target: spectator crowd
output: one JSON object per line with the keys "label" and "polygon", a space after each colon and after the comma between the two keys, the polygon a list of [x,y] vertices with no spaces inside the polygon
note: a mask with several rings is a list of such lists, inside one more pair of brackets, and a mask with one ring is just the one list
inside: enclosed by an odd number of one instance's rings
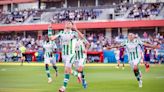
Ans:
{"label": "spectator crowd", "polygon": [[[10,57],[15,55],[14,54],[15,52],[19,53],[20,52],[19,49],[20,43],[23,43],[27,50],[25,51],[30,52],[36,52],[38,51],[43,52],[42,42],[43,43],[44,36],[42,37],[43,39],[35,39],[35,37],[31,37],[30,35],[27,37],[15,36],[13,37],[9,35],[7,36],[0,36],[0,54],[3,54],[5,53],[6,57]],[[86,37],[88,41],[89,41],[91,45],[89,49],[89,51],[94,52],[101,52],[105,50],[107,50],[107,46],[109,46],[114,44],[118,44],[123,41],[122,40],[127,38],[127,37],[121,34],[117,36],[112,38],[113,39],[106,38],[104,33],[96,33],[92,32],[94,33],[86,33]],[[159,50],[163,50],[164,48],[164,43],[163,36],[162,36],[158,33],[157,35],[155,32],[153,36],[148,35],[145,31],[143,35],[141,38],[143,41],[148,43],[158,45],[160,44],[161,46]],[[57,40],[56,43],[59,50],[61,49],[60,44],[60,40]],[[8,61],[8,59],[4,59],[3,55],[1,55],[1,56],[0,60],[2,58],[5,60],[3,61]],[[98,58],[99,57],[95,56],[96,60],[98,60]],[[94,59],[90,57],[90,60]],[[138,36],[136,33],[136,37]]]}
{"label": "spectator crowd", "polygon": [[[3,24],[11,24],[24,23],[30,16],[33,17],[29,23],[31,23],[31,21],[34,21],[39,19],[41,21],[36,21],[39,22],[44,22],[44,17],[43,19],[42,16],[43,15],[49,14],[46,12],[49,12],[50,16],[50,18],[45,22],[60,23],[66,20],[81,21],[89,21],[93,20],[98,19],[98,17],[102,17],[99,15],[103,14],[105,8],[106,9],[110,8],[113,9],[114,7],[114,16],[112,15],[114,17],[120,17],[120,18],[127,13],[129,13],[128,14],[127,18],[130,19],[155,19],[160,13],[160,12],[163,8],[164,4],[162,3],[142,3],[130,4],[126,2],[124,2],[117,5],[118,4],[113,4],[112,7],[91,7],[80,8],[58,9],[43,10],[29,9],[21,10],[15,9],[15,10],[11,12],[7,11],[5,12],[1,10],[0,11],[0,23]],[[130,10],[130,12],[127,11]],[[107,14],[106,16],[108,16]],[[41,20],[42,18],[43,20]],[[102,18],[99,18],[100,19]]]}
{"label": "spectator crowd", "polygon": [[139,19],[144,18],[155,18],[157,15],[158,17],[158,15],[160,12],[161,8],[163,5],[162,3],[162,5],[159,3],[147,3],[143,4],[139,3],[137,3],[134,5],[133,5],[132,9],[133,8],[130,13],[128,17],[129,18],[135,18]]}
{"label": "spectator crowd", "polygon": [[15,9],[15,11],[11,12],[7,11],[5,12],[1,11],[0,14],[0,20],[4,22],[1,23],[6,24],[11,24],[22,23],[31,15],[36,14],[34,13],[38,11],[34,9],[29,9],[21,10]]}
{"label": "spectator crowd", "polygon": [[91,9],[76,9],[74,10],[63,10],[56,12],[51,20],[53,23],[60,23],[66,20],[81,21],[86,21],[95,19],[103,12],[101,10]]}

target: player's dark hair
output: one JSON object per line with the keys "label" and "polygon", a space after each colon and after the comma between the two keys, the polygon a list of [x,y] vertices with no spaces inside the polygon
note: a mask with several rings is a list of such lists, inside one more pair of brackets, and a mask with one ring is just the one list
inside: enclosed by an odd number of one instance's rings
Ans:
{"label": "player's dark hair", "polygon": [[69,22],[73,25],[74,24],[72,20],[66,20]]}

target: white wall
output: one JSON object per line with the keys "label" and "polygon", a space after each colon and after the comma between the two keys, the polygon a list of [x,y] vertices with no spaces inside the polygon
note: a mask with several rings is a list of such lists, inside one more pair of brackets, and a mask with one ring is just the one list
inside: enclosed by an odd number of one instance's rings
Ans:
{"label": "white wall", "polygon": [[38,2],[33,2],[35,3],[22,3],[18,4],[18,8],[19,10],[28,9],[38,9]]}
{"label": "white wall", "polygon": [[8,6],[7,5],[3,5],[3,11],[8,11]]}
{"label": "white wall", "polygon": [[158,0],[146,0],[147,3],[154,3]]}
{"label": "white wall", "polygon": [[134,2],[133,3],[138,1],[141,2],[153,3],[158,2],[164,2],[164,0],[130,0]]}
{"label": "white wall", "polygon": [[127,37],[128,33],[128,28],[122,28],[122,34]]}
{"label": "white wall", "polygon": [[112,31],[110,27],[109,29],[105,29],[105,37],[109,39],[113,38],[112,37]]}

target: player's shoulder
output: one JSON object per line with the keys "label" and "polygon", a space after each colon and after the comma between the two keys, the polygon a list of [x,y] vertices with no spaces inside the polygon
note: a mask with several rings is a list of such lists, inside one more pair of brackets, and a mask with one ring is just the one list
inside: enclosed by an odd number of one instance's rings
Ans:
{"label": "player's shoulder", "polygon": [[71,31],[70,34],[77,34],[77,32],[75,31]]}
{"label": "player's shoulder", "polygon": [[141,43],[143,41],[139,38],[137,38],[133,40],[135,41],[133,42],[137,43]]}
{"label": "player's shoulder", "polygon": [[125,39],[121,42],[125,44],[129,43],[129,40],[128,39]]}
{"label": "player's shoulder", "polygon": [[62,34],[65,32],[62,30],[57,33]]}
{"label": "player's shoulder", "polygon": [[55,44],[55,41],[50,41],[50,44]]}

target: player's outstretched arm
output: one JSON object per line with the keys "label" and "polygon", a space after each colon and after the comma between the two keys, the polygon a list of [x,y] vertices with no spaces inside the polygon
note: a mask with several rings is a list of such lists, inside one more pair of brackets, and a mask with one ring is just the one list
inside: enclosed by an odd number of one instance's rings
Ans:
{"label": "player's outstretched arm", "polygon": [[123,47],[123,45],[119,44],[120,45],[115,45],[107,46],[107,49],[118,48]]}
{"label": "player's outstretched arm", "polygon": [[50,35],[50,40],[56,40],[57,38],[57,36],[55,35],[51,36]]}
{"label": "player's outstretched arm", "polygon": [[60,32],[56,35],[51,34],[53,33],[52,30],[53,32],[52,25],[51,23],[48,27],[48,36],[50,39],[51,40],[55,40],[60,34]]}
{"label": "player's outstretched arm", "polygon": [[73,30],[74,30],[79,34],[77,35],[81,38],[79,39],[84,39],[84,35],[79,31],[74,23],[73,24]]}
{"label": "player's outstretched arm", "polygon": [[143,45],[151,48],[159,48],[159,46],[146,43],[143,43]]}
{"label": "player's outstretched arm", "polygon": [[60,31],[58,34],[49,36],[50,40],[56,40],[60,35]]}

